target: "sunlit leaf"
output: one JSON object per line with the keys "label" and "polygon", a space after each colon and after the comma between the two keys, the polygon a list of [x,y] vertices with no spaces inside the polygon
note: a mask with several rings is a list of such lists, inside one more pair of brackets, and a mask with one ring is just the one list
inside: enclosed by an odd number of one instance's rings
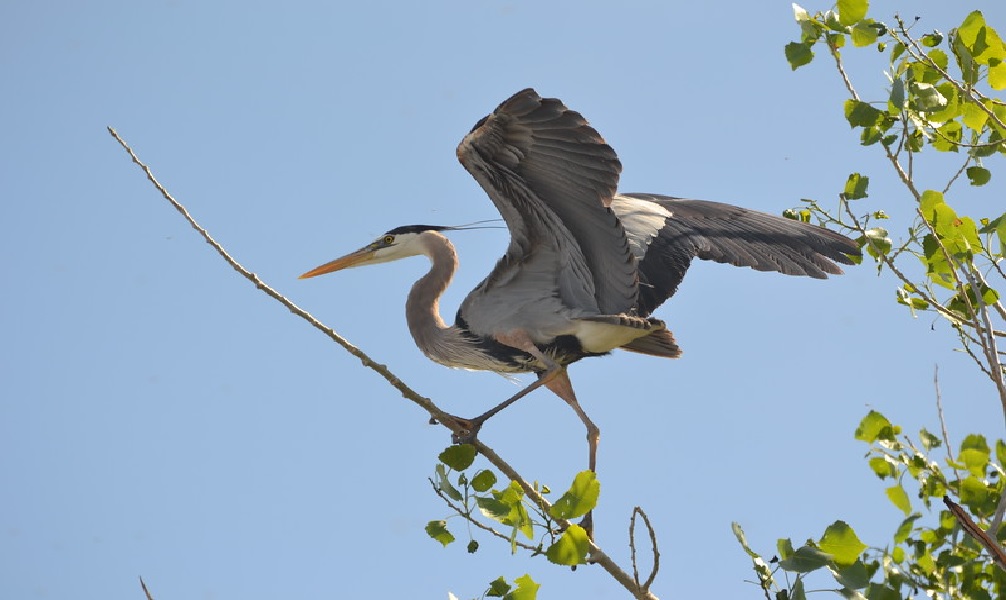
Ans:
{"label": "sunlit leaf", "polygon": [[503,598],[505,600],[536,600],[540,585],[531,578],[529,573],[515,579],[514,583],[518,586]]}
{"label": "sunlit leaf", "polygon": [[841,566],[850,565],[857,561],[861,553],[866,549],[867,545],[861,542],[851,527],[843,521],[838,520],[827,528],[819,543],[819,547],[822,551],[831,555],[835,563]]}
{"label": "sunlit leaf", "polygon": [[595,473],[589,470],[577,473],[570,488],[557,500],[553,504],[550,510],[551,517],[559,519],[573,519],[584,515],[596,506],[600,491],[600,484],[596,479]]}
{"label": "sunlit leaf", "polygon": [[933,434],[926,429],[922,428],[919,435],[923,447],[928,451],[941,446],[943,441],[937,436]]}
{"label": "sunlit leaf", "polygon": [[855,439],[869,443],[872,443],[878,439],[891,440],[895,439],[894,429],[891,423],[879,412],[871,410],[860,423],[855,432]]}
{"label": "sunlit leaf", "polygon": [[839,22],[845,26],[852,25],[865,18],[867,13],[869,4],[867,0],[838,0],[837,5]]}
{"label": "sunlit leaf", "polygon": [[430,537],[439,542],[445,547],[454,541],[455,541],[455,537],[446,529],[446,521],[442,520],[433,520],[426,525],[425,530]]}
{"label": "sunlit leaf", "polygon": [[930,83],[912,82],[909,87],[912,93],[913,102],[909,102],[912,107],[921,112],[934,112],[947,107],[948,99],[942,95],[937,87]]}
{"label": "sunlit leaf", "polygon": [[878,35],[878,28],[874,26],[872,20],[868,19],[856,23],[852,28],[851,37],[854,47],[861,47],[868,46],[876,42]]}
{"label": "sunlit leaf", "polygon": [[883,456],[875,456],[870,458],[869,465],[871,469],[880,479],[891,478],[895,477],[897,474],[896,464],[893,459],[885,455]]}
{"label": "sunlit leaf", "polygon": [[907,516],[911,513],[911,504],[908,496],[901,484],[897,484],[886,489],[885,491],[887,496],[891,502]]}
{"label": "sunlit leaf", "polygon": [[963,121],[966,126],[977,131],[981,130],[988,119],[988,114],[983,107],[972,101],[967,101],[963,107],[962,111]]}
{"label": "sunlit leaf", "polygon": [[590,547],[589,539],[585,530],[577,525],[570,525],[557,541],[546,550],[546,557],[550,562],[561,565],[573,566],[586,563],[586,557]]}
{"label": "sunlit leaf", "polygon": [[988,82],[991,89],[1000,90],[1006,89],[1006,62],[999,62],[999,63],[989,67],[988,74]]}
{"label": "sunlit leaf", "polygon": [[869,177],[856,173],[849,174],[849,176],[845,185],[843,194],[846,199],[853,200],[868,197],[867,191],[869,183]]}
{"label": "sunlit leaf", "polygon": [[921,36],[920,41],[924,47],[933,47],[937,46],[941,43],[943,39],[943,35],[939,31],[935,31],[932,33]]}
{"label": "sunlit leaf", "polygon": [[991,454],[990,449],[984,436],[976,434],[970,434],[962,441],[958,459],[972,474],[979,477],[983,477]]}
{"label": "sunlit leaf", "polygon": [[988,26],[981,11],[972,11],[957,30],[958,36],[976,62],[980,64],[989,65],[997,61],[1006,60],[1006,48],[998,34],[992,27]]}
{"label": "sunlit leaf", "polygon": [[913,530],[915,521],[919,519],[921,515],[917,513],[905,519],[899,526],[893,538],[895,544],[901,544],[907,540]]}
{"label": "sunlit leaf", "polygon": [[781,560],[789,559],[794,553],[794,548],[790,539],[788,538],[781,538],[777,540],[777,551]]}
{"label": "sunlit leaf", "polygon": [[779,562],[779,567],[786,571],[798,573],[806,573],[814,571],[831,563],[832,560],[830,555],[817,548],[805,545],[795,550],[792,555],[788,558]]}

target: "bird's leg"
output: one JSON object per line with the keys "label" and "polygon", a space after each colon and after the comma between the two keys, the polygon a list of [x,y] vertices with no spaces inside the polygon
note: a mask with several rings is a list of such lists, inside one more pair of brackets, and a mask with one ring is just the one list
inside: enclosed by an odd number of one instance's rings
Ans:
{"label": "bird's leg", "polygon": [[[577,401],[573,388],[565,368],[563,368],[544,384],[547,388],[565,401],[576,413],[587,429],[587,438],[589,449],[589,471],[596,473],[596,456],[600,435],[599,429],[592,421]],[[589,537],[593,540],[592,521],[592,512],[587,512],[580,524],[586,531]]]}
{"label": "bird's leg", "polygon": [[467,434],[454,436],[455,443],[461,443],[475,438],[482,425],[490,418],[531,392],[548,383],[562,367],[546,356],[540,351],[526,332],[522,330],[515,330],[505,334],[496,334],[495,339],[501,343],[518,349],[532,355],[547,367],[546,371],[540,374],[537,380],[506,400],[479,416],[472,419],[454,418],[455,422],[468,432]]}

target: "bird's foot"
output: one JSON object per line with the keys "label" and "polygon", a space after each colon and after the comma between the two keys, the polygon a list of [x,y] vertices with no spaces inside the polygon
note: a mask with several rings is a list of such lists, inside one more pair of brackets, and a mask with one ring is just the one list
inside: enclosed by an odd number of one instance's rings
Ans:
{"label": "bird's foot", "polygon": [[[470,443],[476,439],[478,434],[485,419],[480,418],[468,419],[449,415],[449,421],[445,419],[445,425],[452,429],[452,442],[456,444]],[[431,424],[436,424],[435,420],[431,419]]]}

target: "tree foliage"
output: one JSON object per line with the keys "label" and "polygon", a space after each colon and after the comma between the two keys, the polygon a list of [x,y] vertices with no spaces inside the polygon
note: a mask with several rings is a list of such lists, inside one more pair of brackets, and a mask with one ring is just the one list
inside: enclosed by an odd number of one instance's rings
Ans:
{"label": "tree foliage", "polygon": [[[808,221],[814,218],[853,231],[881,273],[888,272],[897,280],[896,301],[914,313],[932,313],[946,324],[1006,409],[1003,356],[998,347],[1006,315],[998,291],[1006,280],[1001,264],[1006,250],[1006,212],[970,216],[961,209],[954,191],[964,184],[979,188],[992,182],[994,157],[1006,153],[1006,104],[996,94],[1006,88],[1006,43],[978,10],[946,34],[936,31],[920,33],[896,16],[893,27],[868,17],[867,0],[840,0],[832,10],[813,14],[794,4],[800,39],[785,46],[785,56],[794,71],[814,61],[819,52],[829,55],[849,94],[839,108],[862,146],[879,151],[905,187],[905,201],[913,206],[910,222],[892,225],[884,208],[869,205],[869,175],[854,171],[838,195],[838,209],[829,210],[816,200],[786,212],[789,217]],[[855,438],[869,445],[867,465],[887,485],[885,497],[905,515],[884,542],[863,542],[850,525],[838,519],[821,536],[795,548],[790,538],[780,539],[770,561],[750,548],[739,525],[733,527],[741,546],[752,559],[758,583],[767,597],[805,599],[808,573],[829,572],[841,597],[881,600],[915,597],[998,599],[1006,589],[1003,475],[1006,462],[1006,443],[974,434],[966,435],[954,454],[945,438],[923,429],[913,438],[878,412],[870,411],[855,430]],[[850,48],[874,48],[885,63],[887,97],[879,101],[863,101],[847,72],[843,52]],[[984,205],[1002,211],[1002,201]],[[921,156],[934,155],[921,169]],[[933,456],[945,449],[946,457]]]}

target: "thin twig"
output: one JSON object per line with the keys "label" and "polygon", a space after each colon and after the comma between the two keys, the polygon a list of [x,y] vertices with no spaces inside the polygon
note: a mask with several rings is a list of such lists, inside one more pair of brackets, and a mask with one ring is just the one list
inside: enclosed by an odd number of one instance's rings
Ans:
{"label": "thin twig", "polygon": [[[938,365],[934,365],[933,381],[935,393],[938,418],[941,428],[941,432],[948,459],[948,464],[953,465],[955,464],[952,453],[952,449],[945,418],[942,403],[941,389],[939,384]],[[955,466],[954,469],[955,475],[960,481],[960,475]]]}
{"label": "thin twig", "polygon": [[[659,553],[656,539],[655,532],[645,512],[639,506],[635,506],[630,520],[629,533],[631,557],[631,561],[633,568],[633,574],[636,585],[646,591],[654,581],[659,569]],[[653,564],[650,573],[645,582],[640,585],[636,557],[635,534],[634,536],[636,519],[637,514],[642,517],[644,523],[647,528],[653,553]]]}
{"label": "thin twig", "polygon": [[[306,321],[360,360],[363,365],[378,373],[407,399],[418,405],[427,412],[439,423],[456,434],[467,434],[451,415],[441,409],[429,399],[416,393],[383,365],[374,361],[365,353],[261,280],[235,260],[190,214],[157,180],[149,167],[140,160],[131,148],[112,127],[108,127],[108,132],[130,156],[132,161],[143,170],[147,178],[161,194],[232,268],[269,296]],[[528,497],[547,512],[551,505],[517,471],[481,440],[476,439],[469,442],[495,467],[512,481],[516,481]],[[639,600],[656,600],[656,596],[636,585],[631,576],[620,567],[591,540],[588,555],[590,562],[598,564]],[[556,519],[556,523],[566,529],[571,524],[563,519]]]}

